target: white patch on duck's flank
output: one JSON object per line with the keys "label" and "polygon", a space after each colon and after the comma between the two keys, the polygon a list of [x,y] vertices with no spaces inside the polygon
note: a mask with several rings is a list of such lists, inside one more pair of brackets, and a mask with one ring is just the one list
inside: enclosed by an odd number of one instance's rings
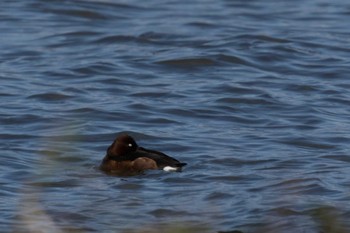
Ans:
{"label": "white patch on duck's flank", "polygon": [[179,169],[179,167],[176,167],[166,166],[162,169],[165,171],[178,171]]}
{"label": "white patch on duck's flank", "polygon": [[130,144],[128,144],[129,147],[133,147],[132,146],[131,142]]}

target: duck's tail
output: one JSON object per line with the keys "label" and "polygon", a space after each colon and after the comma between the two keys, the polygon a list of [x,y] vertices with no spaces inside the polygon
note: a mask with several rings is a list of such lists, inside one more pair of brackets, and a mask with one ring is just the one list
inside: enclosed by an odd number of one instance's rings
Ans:
{"label": "duck's tail", "polygon": [[166,166],[162,169],[165,171],[181,171],[183,166],[187,165],[187,163],[178,163],[174,166]]}

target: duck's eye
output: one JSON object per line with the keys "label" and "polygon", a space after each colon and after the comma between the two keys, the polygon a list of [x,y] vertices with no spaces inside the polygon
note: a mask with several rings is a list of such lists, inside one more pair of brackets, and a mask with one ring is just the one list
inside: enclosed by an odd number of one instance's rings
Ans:
{"label": "duck's eye", "polygon": [[130,143],[127,145],[130,147],[134,146]]}

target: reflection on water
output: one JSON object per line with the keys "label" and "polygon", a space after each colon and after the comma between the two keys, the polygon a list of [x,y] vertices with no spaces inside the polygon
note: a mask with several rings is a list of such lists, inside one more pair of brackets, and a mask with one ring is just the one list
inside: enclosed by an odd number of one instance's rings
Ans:
{"label": "reflection on water", "polygon": [[[0,180],[0,227],[10,232],[232,232],[347,232],[349,216],[348,200],[349,148],[349,85],[347,76],[349,72],[347,2],[340,0],[331,1],[315,0],[306,2],[254,1],[207,1],[184,3],[180,1],[159,1],[135,2],[81,0],[77,1],[28,1],[3,1],[0,10],[0,79],[1,85]],[[182,173],[151,171],[141,175],[129,177],[108,176],[97,168],[106,150],[118,132],[128,132],[143,145],[166,153],[188,164]]]}

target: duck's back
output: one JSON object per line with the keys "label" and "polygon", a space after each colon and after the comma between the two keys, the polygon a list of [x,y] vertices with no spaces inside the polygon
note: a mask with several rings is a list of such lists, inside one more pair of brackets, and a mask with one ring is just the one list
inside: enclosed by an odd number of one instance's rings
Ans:
{"label": "duck's back", "polygon": [[155,150],[151,150],[143,148],[144,147],[139,147],[134,153],[133,151],[133,156],[138,157],[144,157],[149,158],[155,161],[159,169],[163,169],[166,167],[172,167],[175,169],[179,169],[184,166],[186,165],[186,163],[182,163],[175,159],[161,152]]}

